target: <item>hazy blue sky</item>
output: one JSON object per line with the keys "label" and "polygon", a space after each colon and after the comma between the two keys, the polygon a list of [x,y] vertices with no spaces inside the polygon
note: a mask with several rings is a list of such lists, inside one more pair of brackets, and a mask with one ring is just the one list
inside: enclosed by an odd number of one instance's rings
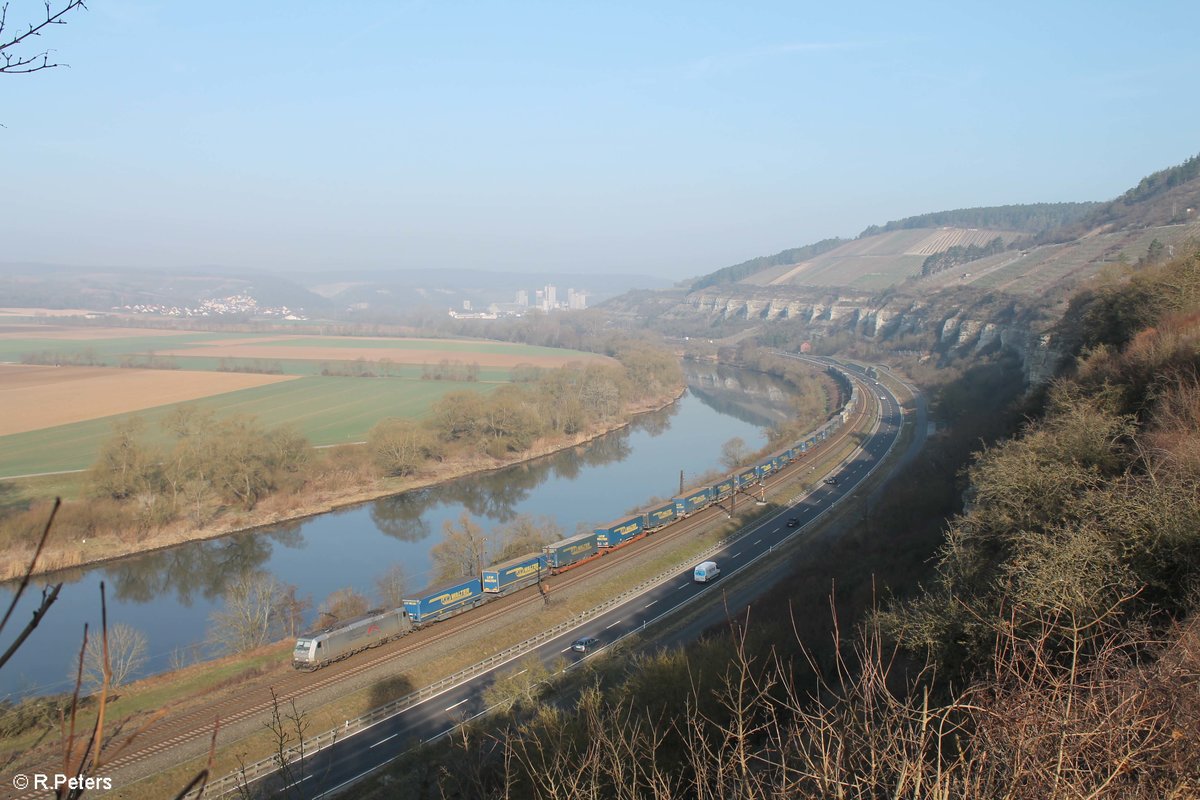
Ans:
{"label": "hazy blue sky", "polygon": [[[873,3],[543,2],[297,2],[94,0],[41,40],[72,68],[0,79],[0,148],[5,166],[0,211],[0,261],[163,267],[204,264],[281,269],[368,267],[635,271],[678,278],[904,216],[962,206],[1112,198],[1147,174],[1200,152],[1200,2]],[[41,14],[39,1],[11,0],[9,24]]]}

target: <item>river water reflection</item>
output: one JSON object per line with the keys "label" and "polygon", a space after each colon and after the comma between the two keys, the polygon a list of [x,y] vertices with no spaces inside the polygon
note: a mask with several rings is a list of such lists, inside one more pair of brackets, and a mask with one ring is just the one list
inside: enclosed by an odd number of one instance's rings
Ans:
{"label": "river water reflection", "polygon": [[[721,445],[737,435],[755,449],[767,443],[764,427],[788,416],[788,396],[780,384],[769,377],[723,368],[688,365],[689,391],[670,408],[639,417],[631,426],[572,450],[487,474],[386,498],[264,530],[184,545],[54,577],[68,582],[46,619],[0,675],[0,697],[69,690],[67,675],[78,652],[84,624],[99,629],[99,581],[106,581],[110,624],[121,622],[137,628],[149,638],[146,674],[166,670],[179,658],[191,660],[212,654],[206,641],[209,616],[218,605],[228,578],[246,570],[266,570],[282,583],[294,585],[316,605],[338,588],[351,587],[372,597],[374,580],[392,564],[403,564],[410,589],[430,582],[430,548],[439,541],[443,523],[465,513],[487,531],[524,514],[552,519],[569,536],[582,524],[589,528],[647,504],[654,497],[668,498],[677,493],[681,469],[688,482],[719,467]],[[6,645],[36,606],[39,592],[31,585],[0,645]],[[10,585],[0,590],[4,602],[12,594]]]}

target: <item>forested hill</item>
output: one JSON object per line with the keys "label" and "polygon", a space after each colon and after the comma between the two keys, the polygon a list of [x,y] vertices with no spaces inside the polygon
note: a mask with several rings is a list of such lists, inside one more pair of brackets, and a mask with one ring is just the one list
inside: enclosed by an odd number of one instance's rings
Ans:
{"label": "forested hill", "polygon": [[1196,221],[1200,213],[1200,155],[1196,155],[1177,165],[1154,173],[1144,178],[1135,186],[1114,200],[1099,204],[1086,216],[1072,223],[1039,236],[1036,243],[1056,243],[1069,241],[1080,237],[1097,228],[1120,229],[1184,224]]}
{"label": "forested hill", "polygon": [[898,230],[946,227],[977,228],[1013,231],[1035,234],[1067,225],[1085,218],[1102,204],[1095,202],[1063,202],[1059,203],[1041,203],[969,208],[929,213],[888,222],[882,226],[873,225],[867,228],[860,234],[860,238]]}

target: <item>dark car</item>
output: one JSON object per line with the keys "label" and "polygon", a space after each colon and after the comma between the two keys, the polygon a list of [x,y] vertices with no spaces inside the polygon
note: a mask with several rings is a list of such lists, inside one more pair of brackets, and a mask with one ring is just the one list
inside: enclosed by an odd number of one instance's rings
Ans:
{"label": "dark car", "polygon": [[832,485],[836,486],[838,483],[837,479],[833,477],[828,477],[824,479],[824,484]]}
{"label": "dark car", "polygon": [[797,517],[792,517],[787,519],[786,526],[790,528],[799,526],[799,521]]}
{"label": "dark car", "polygon": [[599,640],[595,637],[581,637],[572,643],[571,649],[578,652],[587,652],[596,648],[599,644]]}

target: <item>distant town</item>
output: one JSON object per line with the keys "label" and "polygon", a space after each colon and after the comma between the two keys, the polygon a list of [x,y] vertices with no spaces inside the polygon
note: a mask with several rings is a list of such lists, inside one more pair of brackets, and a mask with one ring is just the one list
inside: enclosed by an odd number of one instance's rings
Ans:
{"label": "distant town", "polygon": [[240,294],[226,297],[204,300],[196,307],[159,304],[126,304],[113,310],[136,314],[144,314],[182,318],[202,318],[224,316],[242,316],[269,317],[290,320],[306,320],[306,316],[285,306],[260,306],[255,298],[248,295]]}
{"label": "distant town", "polygon": [[461,310],[451,308],[449,315],[457,319],[497,319],[501,317],[518,317],[532,309],[537,309],[543,312],[583,310],[587,308],[588,292],[570,288],[566,290],[565,300],[560,300],[557,287],[548,283],[544,288],[533,291],[532,302],[529,289],[516,290],[514,302],[508,303],[491,303],[483,310],[476,310],[470,300],[463,300]]}

